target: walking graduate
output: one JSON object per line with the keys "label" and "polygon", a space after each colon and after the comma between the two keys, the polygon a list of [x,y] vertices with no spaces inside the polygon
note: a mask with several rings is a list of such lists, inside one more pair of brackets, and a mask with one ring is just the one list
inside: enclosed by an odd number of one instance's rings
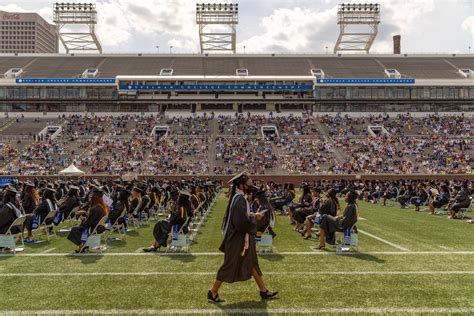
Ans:
{"label": "walking graduate", "polygon": [[253,276],[260,290],[260,295],[262,299],[268,299],[274,297],[279,292],[273,292],[267,289],[262,278],[262,273],[259,267],[256,246],[255,235],[257,231],[257,221],[263,220],[264,214],[259,212],[253,213],[250,211],[250,207],[245,195],[252,184],[251,178],[244,172],[239,174],[229,181],[232,185],[229,196],[229,201],[222,225],[224,238],[219,250],[224,253],[224,262],[218,271],[214,284],[208,293],[208,300],[212,302],[224,302],[219,298],[218,291],[223,282],[231,283],[248,280]]}

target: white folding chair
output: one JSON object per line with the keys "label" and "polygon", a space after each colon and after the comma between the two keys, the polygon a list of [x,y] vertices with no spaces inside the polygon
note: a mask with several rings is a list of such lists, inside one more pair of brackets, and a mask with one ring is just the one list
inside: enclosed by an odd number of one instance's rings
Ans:
{"label": "white folding chair", "polygon": [[[125,239],[126,236],[125,231],[125,219],[124,219],[127,210],[124,207],[124,209],[120,215],[115,221],[115,222],[111,224],[110,228],[108,229],[106,238],[109,239],[112,234],[116,232],[117,232],[119,237],[114,239],[115,240],[120,240]],[[120,223],[120,219],[123,219],[122,223]]]}
{"label": "white folding chair", "polygon": [[105,226],[108,218],[108,215],[107,215],[103,217],[92,231],[87,240],[85,244],[87,246],[92,250],[97,250],[100,252],[107,249],[107,240],[108,239],[104,238],[104,244],[101,243],[103,234],[98,232],[98,228],[102,226],[106,227]]}
{"label": "white folding chair", "polygon": [[[21,216],[14,220],[14,221],[6,232],[5,234],[0,234],[0,247],[9,249],[11,252],[12,250],[15,255],[17,251],[23,251],[24,249],[24,242],[23,238],[22,229],[21,228],[18,233],[12,233],[12,229],[15,227],[21,227],[25,224],[26,216]],[[21,240],[21,248],[16,248],[16,242],[18,235],[19,237],[20,242]]]}
{"label": "white folding chair", "polygon": [[[53,210],[55,211],[50,211],[47,215],[42,221],[41,223],[35,231],[37,231],[41,234],[43,233],[45,234],[47,239],[46,241],[49,242],[50,238],[51,237],[56,236],[55,228],[54,225],[53,221],[57,213],[57,210]],[[41,241],[37,241],[37,243],[45,242],[45,239]]]}
{"label": "white folding chair", "polygon": [[358,251],[358,234],[356,229],[354,225],[352,228],[347,230],[348,231],[340,232],[336,232],[336,242],[335,247],[337,247],[342,252]]}
{"label": "white folding chair", "polygon": [[[189,247],[188,237],[183,231],[184,227],[186,227],[189,223],[189,218],[188,218],[185,223],[180,229],[175,239],[175,236],[173,236],[173,232],[171,232],[170,237],[171,237],[171,241],[169,245],[166,250],[166,252],[171,251],[175,252],[179,249],[183,249],[187,254]],[[172,229],[173,231],[173,226]]]}
{"label": "white folding chair", "polygon": [[76,219],[76,212],[80,210],[80,206],[76,206],[78,207],[73,208],[70,213],[68,217],[63,220],[63,222],[66,224],[58,231],[61,233],[67,233],[71,231],[72,227],[73,227],[76,225],[74,224],[78,222],[78,219]]}
{"label": "white folding chair", "polygon": [[270,235],[267,228],[264,233],[263,232],[261,236],[255,238],[256,242],[257,249],[260,250],[262,251],[260,252],[273,252],[273,239],[272,235]]}

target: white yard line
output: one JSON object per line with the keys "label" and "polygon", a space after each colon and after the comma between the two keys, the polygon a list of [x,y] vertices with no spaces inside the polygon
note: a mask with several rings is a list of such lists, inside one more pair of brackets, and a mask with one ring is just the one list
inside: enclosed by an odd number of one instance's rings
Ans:
{"label": "white yard line", "polygon": [[45,254],[53,252],[53,251],[57,249],[55,248],[50,248],[48,249],[47,249],[41,252],[41,254]]}
{"label": "white yard line", "polygon": [[363,230],[359,229],[358,228],[358,232],[359,232],[372,238],[382,242],[400,250],[408,252],[410,250],[399,245],[393,243],[384,239],[369,233]]}
{"label": "white yard line", "polygon": [[351,313],[356,314],[449,314],[457,313],[468,314],[474,313],[474,307],[452,307],[454,308],[434,307],[356,307],[334,308],[225,308],[225,305],[220,308],[210,309],[118,309],[96,310],[40,310],[10,311],[0,311],[0,315],[10,316],[23,315],[128,315],[132,314],[147,315],[155,314],[162,315],[190,315],[194,314],[198,315],[211,314],[307,314],[347,314]]}
{"label": "white yard line", "polygon": [[[28,278],[33,277],[89,277],[112,276],[191,276],[211,276],[216,274],[216,271],[188,272],[181,272],[177,271],[175,272],[59,272],[57,273],[53,272],[41,273],[43,272],[25,273],[0,273],[0,278],[11,277],[24,277]],[[323,275],[363,276],[382,275],[474,275],[474,271],[308,271],[288,272],[284,271],[274,272],[265,272],[265,275],[286,275],[299,276],[312,275],[314,276]]]}
{"label": "white yard line", "polygon": [[[166,253],[162,252],[158,253],[137,253],[133,252],[129,253],[106,253],[87,253],[83,254],[69,253],[21,253],[15,254],[11,253],[5,254],[0,254],[0,257],[64,257],[75,256],[82,257],[89,256],[118,257],[153,256],[155,257],[192,256],[198,257],[203,256],[223,256],[222,252],[206,252],[184,253]],[[389,251],[355,252],[344,252],[341,254],[336,254],[336,252],[322,251],[307,251],[305,252],[285,252],[263,253],[258,255],[263,256],[270,256],[274,255],[291,256],[336,255],[358,256],[369,255],[445,255],[449,256],[458,255],[474,255],[474,251]]]}

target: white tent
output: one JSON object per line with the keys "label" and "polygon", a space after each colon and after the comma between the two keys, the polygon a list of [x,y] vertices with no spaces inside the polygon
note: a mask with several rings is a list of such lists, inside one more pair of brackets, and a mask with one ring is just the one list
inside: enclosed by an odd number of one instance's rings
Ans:
{"label": "white tent", "polygon": [[73,164],[70,165],[70,166],[63,170],[59,172],[59,174],[69,176],[76,176],[83,175],[86,173],[79,169]]}

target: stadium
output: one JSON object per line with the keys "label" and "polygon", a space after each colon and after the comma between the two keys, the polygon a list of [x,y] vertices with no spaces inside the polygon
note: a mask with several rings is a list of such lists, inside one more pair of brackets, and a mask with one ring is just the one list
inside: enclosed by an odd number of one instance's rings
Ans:
{"label": "stadium", "polygon": [[[257,54],[236,52],[237,4],[196,4],[196,22],[199,27],[200,54],[116,53],[104,53],[93,27],[97,22],[95,4],[54,4],[55,35],[67,53],[18,52],[7,45],[0,55],[0,226],[0,315],[171,315],[184,314],[287,315],[368,314],[449,315],[474,314],[473,268],[474,244],[474,183],[474,54],[412,54],[400,52],[400,35],[393,36],[393,54],[369,54],[380,23],[380,4],[339,4],[336,19],[341,28],[333,53],[319,54],[283,53]],[[0,31],[13,25],[19,14],[4,13]],[[88,33],[66,33],[65,24],[85,24]],[[222,34],[205,28],[216,24],[231,28]],[[348,31],[353,24],[369,25],[369,31]]]}

